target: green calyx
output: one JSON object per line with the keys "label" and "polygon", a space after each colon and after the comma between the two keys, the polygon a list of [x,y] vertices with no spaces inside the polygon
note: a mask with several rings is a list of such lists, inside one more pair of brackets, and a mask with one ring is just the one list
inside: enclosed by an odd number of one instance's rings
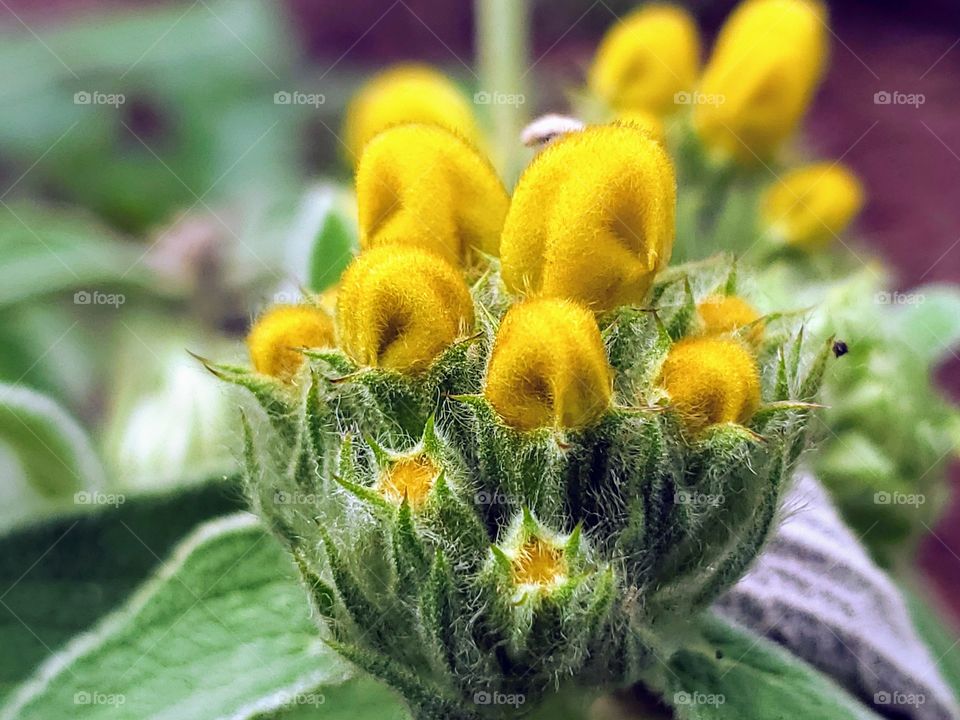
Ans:
{"label": "green calyx", "polygon": [[[258,406],[244,419],[247,490],[254,508],[289,548],[301,570],[327,642],[357,665],[396,688],[423,718],[482,718],[503,712],[490,698],[507,698],[529,710],[560,686],[621,687],[648,678],[657,657],[668,657],[684,642],[683,623],[740,578],[766,540],[791,471],[806,443],[806,429],[830,345],[810,350],[793,316],[765,317],[764,337],[748,350],[758,370],[760,404],[745,423],[718,422],[693,431],[660,380],[670,349],[703,332],[696,308],[705,297],[736,292],[738,282],[727,259],[665,271],[652,293],[651,307],[624,307],[597,318],[613,380],[613,403],[594,423],[574,429],[551,427],[521,431],[508,426],[484,396],[484,375],[503,310],[489,299],[495,272],[473,291],[479,322],[471,339],[448,348],[425,372],[413,375],[356,367],[337,350],[308,351],[296,383],[281,386],[235,368],[212,367],[220,376],[251,389]],[[729,339],[738,344],[751,328],[743,328]]]}

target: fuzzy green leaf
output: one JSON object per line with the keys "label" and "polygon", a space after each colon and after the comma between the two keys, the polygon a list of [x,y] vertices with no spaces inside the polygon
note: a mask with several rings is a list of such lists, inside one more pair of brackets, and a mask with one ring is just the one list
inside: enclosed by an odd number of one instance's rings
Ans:
{"label": "fuzzy green leaf", "polygon": [[283,550],[253,517],[243,512],[202,525],[176,548],[166,563],[123,606],[54,655],[9,700],[0,718],[24,720],[82,716],[88,720],[117,717],[197,719],[252,717],[275,708],[292,694],[310,692],[325,683],[340,683],[350,670],[323,645],[309,616],[304,593]]}

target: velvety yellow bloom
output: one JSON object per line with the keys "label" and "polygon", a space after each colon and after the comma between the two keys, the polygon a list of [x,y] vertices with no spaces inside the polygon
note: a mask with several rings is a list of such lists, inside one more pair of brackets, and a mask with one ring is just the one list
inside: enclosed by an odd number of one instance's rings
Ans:
{"label": "velvety yellow bloom", "polygon": [[259,372],[286,381],[294,377],[305,360],[300,348],[334,347],[334,328],[332,318],[318,306],[306,305],[275,305],[259,317],[247,337],[248,350],[255,369]]}
{"label": "velvety yellow bloom", "polygon": [[368,144],[357,170],[356,185],[361,248],[389,245],[407,245],[425,248],[458,265],[469,262],[474,251],[498,255],[500,235],[509,203],[508,194],[492,165],[467,141],[446,129],[424,125],[402,125],[383,131]]}
{"label": "velvety yellow bloom", "polygon": [[356,258],[345,272],[338,292],[337,315],[337,337],[340,347],[358,364],[407,372],[425,369],[435,357],[473,326],[474,316],[472,300],[464,279],[456,269],[434,254],[417,248],[384,246],[366,251]]}
{"label": "velvety yellow bloom", "polygon": [[648,111],[638,110],[618,112],[615,122],[634,126],[646,132],[661,144],[666,144],[666,125],[663,118]]}
{"label": "velvety yellow bloom", "polygon": [[845,230],[864,205],[864,194],[860,181],[847,168],[835,163],[819,163],[798,168],[789,172],[764,194],[761,204],[761,219],[772,234],[785,243],[806,249],[814,249],[824,246]]}
{"label": "velvety yellow bloom", "polygon": [[754,324],[747,333],[747,340],[752,343],[758,343],[762,338],[764,331],[764,326],[762,322],[756,322],[762,317],[756,309],[740,297],[731,295],[714,295],[707,298],[698,305],[697,310],[703,325],[703,332],[707,335],[721,335],[735,332],[741,328]]}
{"label": "velvety yellow bloom", "polygon": [[643,301],[656,273],[668,263],[674,241],[676,188],[673,167],[663,147],[646,132],[630,125],[615,124],[590,127],[557,139],[537,156],[518,181],[503,229],[500,251],[503,280],[510,291],[573,299],[597,312]]}
{"label": "velvety yellow bloom", "polygon": [[718,157],[734,159],[745,164],[753,164],[774,154],[784,141],[794,133],[811,101],[825,69],[828,41],[827,17],[824,6],[815,0],[744,0],[722,28],[695,99],[693,117],[696,129],[706,147]]}
{"label": "velvety yellow bloom", "polygon": [[524,431],[545,427],[577,428],[593,423],[609,408],[612,392],[612,375],[596,321],[590,312],[578,304],[558,299],[533,299],[514,305],[505,315],[497,332],[487,372],[484,395],[507,425]]}
{"label": "velvety yellow bloom", "polygon": [[681,340],[673,345],[662,367],[660,381],[669,396],[672,407],[679,413],[689,431],[696,433],[710,426],[723,423],[747,423],[760,404],[760,378],[756,361],[743,345],[733,339],[718,337],[698,337]]}
{"label": "velvety yellow bloom", "polygon": [[353,164],[358,161],[367,142],[378,133],[391,126],[407,123],[421,123],[440,126],[457,132],[472,141],[478,141],[480,136],[471,105],[468,100],[454,84],[442,74],[428,66],[405,63],[386,70],[369,80],[350,101],[346,111],[343,133],[344,141]]}
{"label": "velvety yellow bloom", "polygon": [[633,12],[614,25],[601,42],[589,74],[589,85],[592,92],[616,110],[641,110],[663,115],[677,109],[675,95],[689,92],[695,84],[700,62],[700,39],[695,21],[684,9],[667,5],[648,5]]}
{"label": "velvety yellow bloom", "polygon": [[409,504],[415,508],[422,505],[440,474],[440,470],[426,454],[419,453],[395,459],[381,474],[378,483],[378,492],[392,502],[399,504],[406,498]]}

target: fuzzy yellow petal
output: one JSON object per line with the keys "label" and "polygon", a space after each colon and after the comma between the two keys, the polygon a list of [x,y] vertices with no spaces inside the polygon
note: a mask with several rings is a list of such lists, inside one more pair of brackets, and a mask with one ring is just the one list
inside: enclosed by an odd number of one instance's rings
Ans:
{"label": "fuzzy yellow petal", "polygon": [[717,337],[697,337],[682,340],[674,344],[662,366],[660,381],[669,396],[671,405],[681,417],[689,432],[697,433],[709,426],[724,423],[747,423],[756,411],[760,402],[760,378],[756,361],[744,346],[733,339]]}
{"label": "fuzzy yellow petal", "polygon": [[558,299],[533,299],[513,306],[504,317],[498,330],[487,372],[484,395],[506,424],[523,431],[546,427],[579,428],[595,422],[610,406],[612,391],[612,375],[595,318],[590,312],[578,304]]}
{"label": "fuzzy yellow petal", "polygon": [[729,334],[747,326],[751,326],[746,339],[752,343],[758,343],[762,338],[764,331],[764,326],[762,322],[757,322],[761,317],[760,313],[751,305],[738,296],[728,295],[714,295],[707,298],[697,306],[698,313],[702,322],[704,335],[720,335]]}
{"label": "fuzzy yellow petal", "polygon": [[473,326],[474,314],[472,300],[464,279],[456,269],[436,255],[417,248],[397,246],[383,246],[362,253],[345,271],[338,294],[337,313],[337,337],[340,347],[358,364],[407,372],[423,370],[444,350]]}
{"label": "fuzzy yellow petal", "polygon": [[666,124],[663,118],[650,112],[641,110],[632,110],[618,113],[614,122],[621,124],[631,125],[640,129],[646,132],[654,139],[662,145],[665,145],[667,138]]}
{"label": "fuzzy yellow petal", "polygon": [[304,348],[334,347],[334,326],[330,315],[320,308],[312,305],[275,305],[259,317],[247,337],[247,344],[252,363],[258,372],[288,381],[294,377],[305,360],[299,349]]}
{"label": "fuzzy yellow petal", "polygon": [[706,147],[717,156],[749,165],[755,164],[775,154],[784,141],[794,133],[810,103],[824,72],[828,47],[828,29],[825,7],[815,0],[744,0],[723,26],[703,76],[693,118],[696,129]]}
{"label": "fuzzy yellow petal", "polygon": [[662,115],[676,110],[675,95],[692,90],[699,71],[700,57],[700,41],[696,23],[686,10],[668,5],[648,5],[634,11],[615,24],[601,42],[589,74],[589,85],[594,94],[616,110],[640,110]]}
{"label": "fuzzy yellow petal", "polygon": [[357,170],[356,185],[361,248],[368,248],[394,244],[419,247],[435,252],[453,265],[469,263],[476,250],[493,256],[499,253],[500,234],[509,203],[507,192],[491,164],[476,148],[459,136],[442,128],[424,125],[402,125],[383,131],[367,145]]}
{"label": "fuzzy yellow petal", "polygon": [[480,135],[470,103],[457,87],[444,75],[426,65],[404,64],[387,69],[369,80],[350,101],[346,111],[343,133],[344,140],[352,165],[358,161],[366,144],[378,133],[392,126],[407,123],[420,123],[440,126],[457,132],[474,142],[479,142]]}
{"label": "fuzzy yellow petal", "polygon": [[561,137],[540,153],[522,175],[514,192],[501,239],[502,278],[510,291],[573,299],[596,311],[642,302],[657,272],[668,263],[674,241],[676,188],[673,166],[663,147],[646,132],[626,123],[592,127]]}
{"label": "fuzzy yellow petal", "polygon": [[844,232],[863,206],[864,196],[862,185],[856,176],[846,168],[836,163],[817,163],[792,170],[766,192],[761,201],[761,220],[774,236],[788,244],[805,249],[816,249],[822,247]]}

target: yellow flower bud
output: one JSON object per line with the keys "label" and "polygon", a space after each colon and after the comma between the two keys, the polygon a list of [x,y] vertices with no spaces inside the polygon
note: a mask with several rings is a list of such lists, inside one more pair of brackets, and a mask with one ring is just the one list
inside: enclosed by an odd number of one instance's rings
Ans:
{"label": "yellow flower bud", "polygon": [[423,504],[440,474],[440,470],[426,454],[418,454],[401,457],[393,461],[381,473],[377,488],[381,495],[392,502],[399,504],[406,498],[411,507],[417,508]]}
{"label": "yellow flower bud", "polygon": [[439,354],[473,326],[474,312],[469,289],[458,271],[436,255],[417,248],[384,246],[361,253],[345,271],[338,294],[337,313],[337,337],[341,348],[358,364],[406,372],[424,370]]}
{"label": "yellow flower bud", "polygon": [[356,185],[361,248],[367,248],[393,244],[417,246],[432,251],[454,265],[468,264],[474,251],[495,255],[499,254],[500,235],[509,204],[509,196],[491,164],[474,147],[457,135],[442,128],[424,125],[402,125],[382,132],[367,145],[357,170]]}
{"label": "yellow flower bud", "polygon": [[760,402],[760,378],[756,361],[743,345],[732,339],[716,337],[686,338],[674,344],[662,366],[660,383],[669,396],[671,404],[681,417],[687,429],[694,434],[710,426],[723,423],[746,423],[756,411]]}
{"label": "yellow flower bud", "polygon": [[259,317],[247,337],[248,349],[254,368],[259,372],[287,382],[294,377],[305,360],[300,348],[334,347],[334,330],[332,318],[321,308],[311,305],[275,305]]}
{"label": "yellow flower bud", "polygon": [[504,226],[500,247],[503,279],[509,291],[575,299],[597,312],[643,301],[655,276],[669,261],[674,239],[676,186],[673,166],[663,147],[645,132],[630,125],[594,126],[558,139],[538,155],[519,179]]}
{"label": "yellow flower bud", "polygon": [[562,547],[556,546],[541,538],[531,537],[514,551],[506,553],[511,562],[511,573],[514,584],[525,591],[548,591],[559,586],[567,580],[569,571]]}
{"label": "yellow flower bud", "polygon": [[575,303],[558,299],[533,299],[513,306],[504,317],[498,330],[488,367],[484,395],[506,424],[523,431],[546,427],[579,428],[595,422],[610,407],[612,392],[612,375],[596,321],[589,311]]}
{"label": "yellow flower bud", "polygon": [[764,194],[761,203],[761,220],[776,238],[790,245],[806,249],[816,249],[822,247],[844,231],[863,206],[864,195],[861,183],[847,168],[835,163],[819,163],[798,168],[786,174]]}
{"label": "yellow flower bud", "polygon": [[369,80],[350,101],[346,111],[343,134],[351,163],[357,164],[365,145],[376,135],[390,126],[407,123],[421,123],[440,126],[458,132],[472,141],[478,141],[480,136],[470,103],[448,78],[428,66],[413,64],[404,64],[387,69]]}
{"label": "yellow flower bud", "polygon": [[666,125],[664,121],[661,117],[647,111],[639,110],[632,110],[618,113],[615,122],[621,124],[631,125],[640,129],[646,132],[653,138],[662,145],[666,145]]}
{"label": "yellow flower bud", "polygon": [[764,333],[764,326],[762,322],[757,322],[761,316],[757,310],[740,297],[729,295],[714,295],[707,298],[697,306],[698,313],[703,324],[703,332],[707,335],[722,335],[735,332],[741,328],[752,325],[747,334],[747,340],[754,344],[759,343]]}
{"label": "yellow flower bud", "polygon": [[693,112],[694,125],[704,145],[718,157],[750,165],[774,155],[783,142],[794,133],[821,79],[826,64],[828,28],[825,7],[816,0],[745,0],[733,13],[722,29],[704,73]]}
{"label": "yellow flower bud", "polygon": [[641,110],[663,115],[676,110],[675,95],[691,91],[698,75],[700,60],[700,42],[696,23],[686,10],[668,5],[648,5],[633,12],[618,22],[606,35],[600,45],[589,74],[589,85],[592,92],[616,110]]}

